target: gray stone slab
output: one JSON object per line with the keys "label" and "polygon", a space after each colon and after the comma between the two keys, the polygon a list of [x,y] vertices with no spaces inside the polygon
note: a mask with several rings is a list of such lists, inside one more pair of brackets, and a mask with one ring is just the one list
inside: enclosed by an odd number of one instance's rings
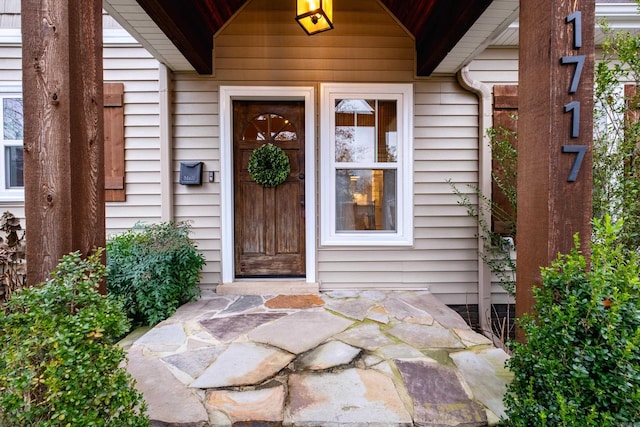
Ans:
{"label": "gray stone slab", "polygon": [[455,349],[464,348],[464,346],[457,336],[448,330],[443,328],[416,324],[399,324],[387,330],[387,333],[394,336],[413,347],[422,350],[432,348],[448,348]]}
{"label": "gray stone slab", "polygon": [[188,351],[167,356],[162,358],[163,361],[188,374],[191,378],[195,379],[223,352],[227,349],[223,346],[217,346],[215,347],[209,347]]}
{"label": "gray stone slab", "polygon": [[294,359],[294,355],[283,351],[276,348],[253,343],[232,343],[189,387],[205,389],[259,384],[275,375]]}
{"label": "gray stone slab", "polygon": [[295,370],[322,370],[351,363],[356,356],[361,352],[361,348],[356,348],[339,341],[330,341],[300,356],[295,363]]}
{"label": "gray stone slab", "polygon": [[246,425],[266,427],[267,426],[282,426],[285,398],[285,387],[282,385],[258,390],[239,391],[223,390],[214,390],[207,393],[205,405],[209,412],[216,411],[224,413],[227,419],[234,425]]}
{"label": "gray stone slab", "polygon": [[317,311],[300,311],[283,318],[257,328],[247,335],[249,340],[278,347],[292,353],[299,354],[317,346],[329,338],[350,326],[353,322],[349,320],[333,315],[322,309]]}
{"label": "gray stone slab", "polygon": [[458,336],[466,347],[485,346],[489,345],[493,345],[492,340],[470,329],[453,329],[452,331]]}
{"label": "gray stone slab", "polygon": [[370,351],[374,351],[381,347],[391,345],[395,343],[392,339],[385,335],[376,324],[362,324],[337,335],[335,338],[353,346],[365,349]]}
{"label": "gray stone slab", "polygon": [[481,402],[495,414],[500,417],[506,416],[504,405],[502,401],[507,387],[513,376],[505,367],[508,356],[503,350],[494,348],[474,351],[464,351],[449,354],[452,359],[477,400]]}
{"label": "gray stone slab", "polygon": [[379,305],[375,305],[377,306],[372,307],[367,314],[366,318],[375,322],[383,324],[388,324],[390,320],[389,315],[384,307]]}
{"label": "gray stone slab", "polygon": [[286,313],[257,313],[253,314],[242,314],[223,317],[217,317],[201,321],[200,324],[213,336],[217,339],[223,342],[229,342],[261,325],[268,323],[272,321],[283,317],[287,315]]}
{"label": "gray stone slab", "polygon": [[142,348],[134,347],[128,353],[127,369],[136,381],[136,388],[143,394],[148,407],[148,413],[153,423],[165,423],[163,425],[187,425],[197,427],[208,426],[208,416],[201,400],[194,391],[189,389],[171,374],[161,361],[154,357],[146,357],[142,355]]}
{"label": "gray stone slab", "polygon": [[416,292],[418,293],[405,293],[399,296],[400,299],[419,309],[426,311],[441,325],[445,328],[451,329],[455,328],[462,329],[471,329],[459,314],[447,306],[430,293]]}
{"label": "gray stone slab", "polygon": [[379,354],[386,359],[409,358],[418,358],[425,357],[425,355],[415,348],[403,343],[398,344],[394,344],[382,347],[378,349],[376,353]]}
{"label": "gray stone slab", "polygon": [[362,297],[367,298],[371,300],[379,302],[384,300],[388,297],[389,293],[390,292],[382,291],[371,290],[367,291],[362,291],[361,294]]}
{"label": "gray stone slab", "polygon": [[372,307],[374,307],[378,303],[369,299],[362,297],[358,298],[350,299],[330,299],[326,301],[325,307],[330,310],[338,313],[344,316],[361,321],[365,319]]}
{"label": "gray stone slab", "polygon": [[395,297],[390,297],[383,303],[386,310],[389,315],[397,320],[409,323],[415,323],[419,324],[432,325],[434,321],[433,317],[425,311],[415,307],[408,303],[394,296]]}
{"label": "gray stone slab", "polygon": [[116,344],[126,351],[139,339],[151,330],[151,327],[147,326],[143,326],[137,328],[131,332]]}
{"label": "gray stone slab", "polygon": [[225,297],[218,297],[214,298],[200,299],[199,300],[187,303],[179,307],[176,311],[167,321],[173,323],[188,320],[192,320],[202,316],[212,316],[225,308],[230,304],[230,300]]}
{"label": "gray stone slab", "polygon": [[347,426],[412,426],[412,418],[402,402],[391,379],[382,373],[373,370],[349,369],[336,373],[308,374],[292,374],[289,378],[289,404],[285,414],[285,425],[334,427]]}
{"label": "gray stone slab", "polygon": [[261,296],[255,295],[243,295],[238,297],[230,306],[221,312],[221,314],[226,314],[241,313],[251,309],[254,309],[263,305],[264,300]]}
{"label": "gray stone slab", "polygon": [[414,360],[395,360],[396,365],[405,383],[408,392],[414,403],[414,422],[416,426],[462,426],[466,427],[485,426],[487,422],[485,408],[470,399],[453,369],[445,367],[429,360],[412,359]]}
{"label": "gray stone slab", "polygon": [[152,352],[172,352],[176,350],[186,343],[187,337],[182,324],[180,323],[176,323],[174,324],[162,325],[156,326],[136,341],[134,345],[142,345]]}
{"label": "gray stone slab", "polygon": [[331,299],[355,298],[359,297],[362,292],[353,290],[337,290],[333,291],[325,292],[321,295],[326,302]]}

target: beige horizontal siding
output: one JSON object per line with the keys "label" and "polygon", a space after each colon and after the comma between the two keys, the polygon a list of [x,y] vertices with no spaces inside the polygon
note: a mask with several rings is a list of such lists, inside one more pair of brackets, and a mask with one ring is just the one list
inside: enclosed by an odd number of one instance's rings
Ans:
{"label": "beige horizontal siding", "polygon": [[488,48],[483,52],[469,64],[469,69],[473,78],[490,86],[497,84],[516,84],[518,80],[518,50],[515,48]]}
{"label": "beige horizontal siding", "polygon": [[[189,73],[176,73],[173,83],[175,93],[172,100],[173,120],[173,155],[174,161],[172,165],[174,187],[174,218],[178,221],[188,221],[192,227],[192,235],[206,259],[201,280],[202,284],[218,284],[221,279],[221,236],[219,166],[218,85],[209,78]],[[204,184],[200,186],[186,186],[178,184],[180,161],[203,161],[203,180]],[[216,183],[209,183],[207,179],[208,170],[216,173]]]}
{"label": "beige horizontal siding", "polygon": [[[123,82],[125,87],[125,145],[127,202],[106,203],[106,233],[110,235],[126,230],[139,221],[149,223],[160,221],[159,147],[158,64],[142,47],[134,45],[112,47],[104,45],[104,82]],[[12,46],[0,46],[0,81],[21,86],[21,61],[22,51],[19,45]],[[10,210],[19,217],[24,217],[24,203],[0,202],[0,210]]]}

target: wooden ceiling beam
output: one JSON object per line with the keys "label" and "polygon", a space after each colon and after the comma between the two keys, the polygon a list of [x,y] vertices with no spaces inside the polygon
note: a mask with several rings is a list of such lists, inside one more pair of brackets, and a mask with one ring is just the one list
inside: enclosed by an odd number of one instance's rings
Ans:
{"label": "wooden ceiling beam", "polygon": [[417,75],[422,76],[430,75],[488,7],[493,0],[477,0],[470,2],[463,0],[380,0],[385,7],[396,17],[415,38],[417,61]]}
{"label": "wooden ceiling beam", "polygon": [[172,0],[136,0],[139,4],[200,74],[211,74],[213,70],[213,34],[206,21],[205,17],[198,13],[192,2],[179,2]]}

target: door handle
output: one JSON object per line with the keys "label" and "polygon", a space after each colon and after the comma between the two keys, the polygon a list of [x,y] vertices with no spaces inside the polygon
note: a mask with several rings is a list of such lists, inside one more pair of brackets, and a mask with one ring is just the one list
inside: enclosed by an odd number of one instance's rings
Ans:
{"label": "door handle", "polygon": [[300,173],[299,175],[299,179],[302,180],[306,179],[305,178],[305,174],[304,173]]}

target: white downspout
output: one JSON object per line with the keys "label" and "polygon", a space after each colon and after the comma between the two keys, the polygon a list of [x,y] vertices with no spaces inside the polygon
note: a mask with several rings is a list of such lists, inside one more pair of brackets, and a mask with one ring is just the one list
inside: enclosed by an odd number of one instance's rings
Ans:
{"label": "white downspout", "polygon": [[[491,90],[489,86],[472,78],[468,66],[464,66],[457,74],[458,81],[463,88],[476,94],[479,99],[479,124],[478,169],[478,186],[482,194],[490,196],[492,189],[491,183],[492,157],[489,138],[487,132],[492,125],[492,107]],[[483,239],[478,238],[478,306],[480,327],[484,334],[490,337],[493,335],[491,325],[491,272],[480,255],[485,252]],[[489,224],[491,220],[490,209],[479,204],[479,214],[482,220]],[[478,227],[479,236],[484,232]]]}
{"label": "white downspout", "polygon": [[173,155],[172,132],[171,85],[172,77],[171,70],[165,65],[161,63],[159,66],[159,122],[160,144],[160,173],[161,217],[162,222],[171,221],[174,219],[173,187]]}

